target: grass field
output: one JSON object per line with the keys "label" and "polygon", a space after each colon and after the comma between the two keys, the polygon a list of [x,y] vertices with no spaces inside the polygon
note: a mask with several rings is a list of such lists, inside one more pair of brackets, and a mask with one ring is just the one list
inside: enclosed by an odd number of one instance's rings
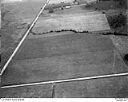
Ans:
{"label": "grass field", "polygon": [[101,31],[110,30],[110,29],[107,19],[105,15],[99,12],[93,12],[89,13],[83,13],[71,14],[65,15],[66,14],[59,15],[61,14],[57,15],[54,16],[54,14],[52,17],[47,19],[48,18],[44,19],[43,17],[39,19],[39,20],[35,26],[35,29],[34,27],[33,32],[39,34],[37,33],[41,34],[53,31],[54,33],[54,31],[69,30],[75,30],[77,32],[90,31],[88,32],[97,31]]}
{"label": "grass field", "polygon": [[[88,76],[99,75],[117,73],[124,72],[128,71],[128,70],[120,59],[117,55],[116,58],[115,67],[113,67],[114,51],[113,53],[114,47],[109,37],[105,36],[94,35],[80,34],[79,35],[75,34],[68,34],[70,35],[57,36],[49,37],[31,38],[25,41],[22,47],[2,77],[2,85],[10,85],[17,84],[34,82],[43,81],[63,79],[75,78]],[[95,80],[75,82],[64,83],[56,85],[55,93],[55,97],[111,97],[127,97],[127,81],[128,81],[127,77],[121,77],[119,78],[101,79]],[[52,85],[51,84],[47,85],[42,85],[22,87],[16,88],[6,89],[2,89],[2,97],[51,97],[52,91]]]}
{"label": "grass field", "polygon": [[2,36],[1,43],[2,41],[2,46],[1,50],[2,56],[2,67],[3,65],[7,60],[12,53],[17,44],[18,43],[25,32],[29,25],[32,21],[36,15],[39,11],[41,7],[45,2],[45,0],[41,1],[42,2],[37,2],[30,0],[28,1],[23,2],[7,3],[2,3],[1,7],[2,9],[1,13],[2,15],[2,25],[1,32],[0,32]]}

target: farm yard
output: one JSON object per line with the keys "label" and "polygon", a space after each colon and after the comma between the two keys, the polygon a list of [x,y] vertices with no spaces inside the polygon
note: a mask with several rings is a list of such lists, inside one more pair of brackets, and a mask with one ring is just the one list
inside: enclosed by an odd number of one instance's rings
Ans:
{"label": "farm yard", "polygon": [[[124,57],[128,52],[128,46],[127,25],[125,19],[127,20],[126,8],[122,8],[118,6],[118,2],[112,1],[101,1],[91,0],[91,4],[89,0],[76,0],[76,3],[72,0],[62,0],[63,4],[58,0],[51,0],[42,13],[27,37],[19,49],[14,57],[9,64],[7,68],[1,76],[1,87],[0,91],[2,99],[3,98],[67,98],[127,98],[128,96],[128,76],[126,75],[118,77],[100,78],[94,78],[87,80],[77,80],[75,79],[89,77],[109,75],[115,74],[126,73],[128,72],[128,61]],[[1,71],[4,66],[24,35],[26,31],[31,25],[33,20],[38,13],[40,9],[46,2],[46,0],[26,0],[11,2],[7,1],[2,3],[2,17],[1,34],[3,37],[1,40],[3,45],[1,49],[2,60],[1,63]],[[39,83],[42,82],[42,84],[38,84],[34,85],[34,83]],[[116,35],[117,31],[121,35]],[[66,81],[71,79],[76,81]],[[55,85],[53,90],[53,81]],[[16,87],[14,85],[22,85]]]}

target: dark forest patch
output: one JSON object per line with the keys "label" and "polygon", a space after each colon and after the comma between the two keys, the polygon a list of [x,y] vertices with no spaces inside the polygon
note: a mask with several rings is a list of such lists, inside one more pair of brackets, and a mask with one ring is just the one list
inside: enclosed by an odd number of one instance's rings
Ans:
{"label": "dark forest patch", "polygon": [[109,16],[108,19],[109,25],[110,23],[111,28],[116,29],[116,28],[126,26],[127,20],[126,16],[122,14],[118,14],[118,15]]}

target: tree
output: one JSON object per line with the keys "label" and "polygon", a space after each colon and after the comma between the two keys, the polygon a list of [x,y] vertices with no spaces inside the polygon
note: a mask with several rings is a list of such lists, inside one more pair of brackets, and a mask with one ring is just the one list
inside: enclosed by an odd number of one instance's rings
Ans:
{"label": "tree", "polygon": [[53,13],[54,11],[51,7],[49,10],[49,13]]}
{"label": "tree", "polygon": [[127,8],[127,0],[112,0],[119,3],[119,7],[124,8],[122,7]]}

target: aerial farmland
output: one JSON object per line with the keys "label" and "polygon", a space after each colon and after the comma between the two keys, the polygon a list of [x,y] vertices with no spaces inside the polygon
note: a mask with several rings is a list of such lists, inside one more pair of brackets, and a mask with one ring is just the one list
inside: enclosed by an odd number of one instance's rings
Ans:
{"label": "aerial farmland", "polygon": [[47,0],[3,0],[1,6],[1,33],[2,37],[1,41],[2,45],[1,50],[1,86],[0,93],[2,98],[119,98],[128,98],[128,85],[127,87],[128,79],[128,43],[127,20],[127,5],[125,0],[120,1],[112,0],[50,0],[48,3]]}

